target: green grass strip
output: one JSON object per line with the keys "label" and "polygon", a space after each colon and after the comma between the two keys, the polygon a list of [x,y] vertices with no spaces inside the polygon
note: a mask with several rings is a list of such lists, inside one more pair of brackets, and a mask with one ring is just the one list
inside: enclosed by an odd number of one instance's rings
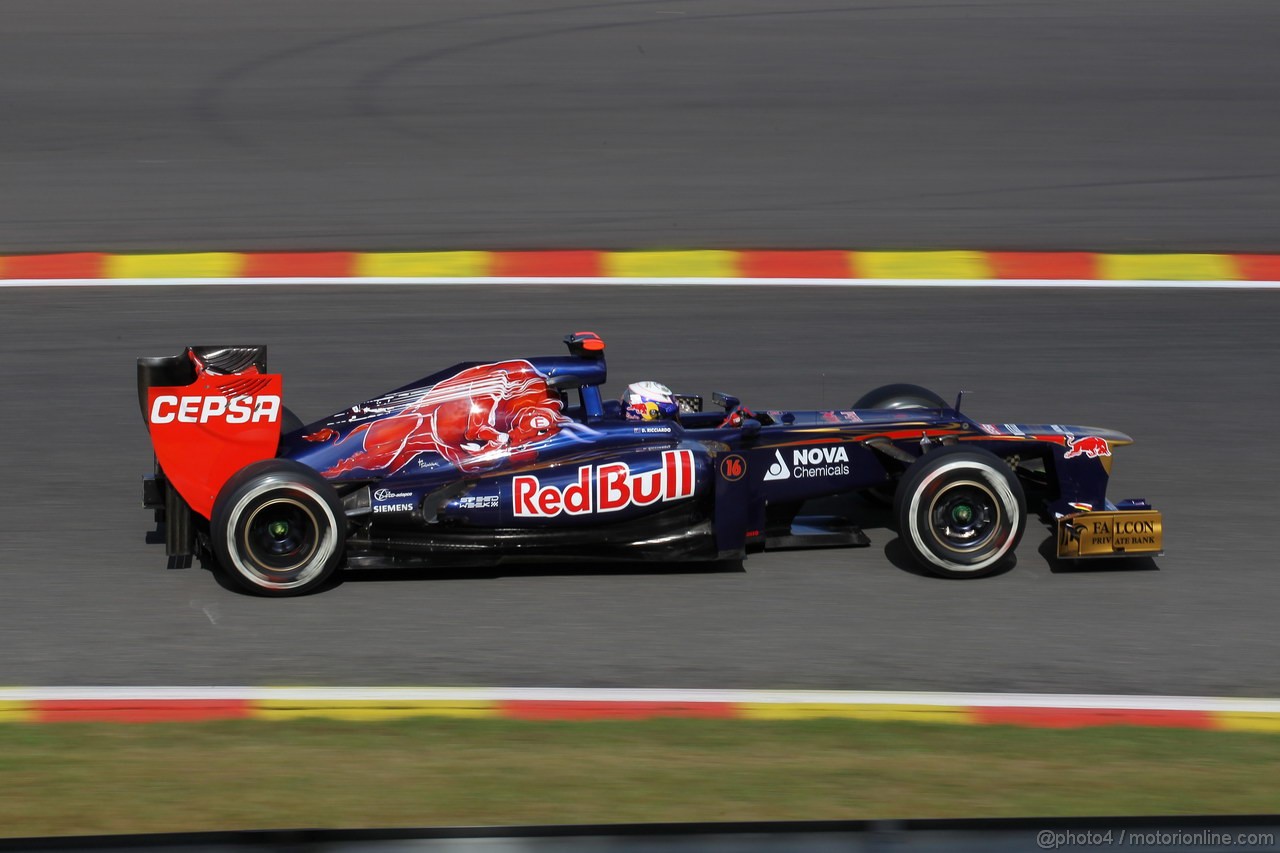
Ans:
{"label": "green grass strip", "polygon": [[418,719],[375,723],[305,721],[135,725],[77,724],[0,725],[0,832],[8,836],[278,828],[929,817],[1036,816],[1280,812],[1280,738],[1265,734],[1126,728],[1065,731],[826,720],[798,722],[671,720],[644,722],[547,723],[494,720]]}

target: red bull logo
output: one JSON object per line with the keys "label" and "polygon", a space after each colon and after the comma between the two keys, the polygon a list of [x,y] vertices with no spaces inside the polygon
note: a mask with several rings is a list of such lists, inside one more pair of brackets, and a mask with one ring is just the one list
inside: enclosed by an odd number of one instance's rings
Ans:
{"label": "red bull logo", "polygon": [[661,413],[658,403],[650,401],[640,401],[629,404],[628,409],[634,419],[644,420],[646,421],[657,420],[661,417]]}
{"label": "red bull logo", "polygon": [[[571,420],[563,415],[560,397],[551,390],[546,378],[524,359],[469,367],[429,388],[399,410],[359,426],[337,441],[338,446],[353,444],[353,452],[322,473],[330,477],[357,470],[394,474],[422,452],[434,452],[467,472],[488,470],[504,464],[531,461],[538,454],[528,445],[554,435]],[[326,442],[338,436],[335,430],[324,428],[303,438],[313,442]]]}
{"label": "red bull logo", "polygon": [[536,475],[519,475],[512,479],[513,513],[516,517],[550,518],[561,514],[574,515],[615,511],[630,506],[645,506],[660,502],[688,498],[694,496],[696,475],[692,450],[663,451],[661,467],[635,475],[626,463],[620,462],[594,466],[579,466],[576,481],[566,486],[543,485]]}
{"label": "red bull logo", "polygon": [[1068,449],[1064,454],[1064,458],[1073,458],[1084,456],[1089,458],[1108,457],[1112,455],[1108,442],[1104,438],[1093,436],[1088,436],[1077,439],[1068,439]]}

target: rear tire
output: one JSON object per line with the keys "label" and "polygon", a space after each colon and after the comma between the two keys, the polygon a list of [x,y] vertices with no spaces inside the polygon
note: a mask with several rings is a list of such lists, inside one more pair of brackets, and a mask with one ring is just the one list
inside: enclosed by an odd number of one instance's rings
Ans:
{"label": "rear tire", "polygon": [[342,560],[346,535],[346,520],[342,505],[333,487],[311,468],[288,459],[270,459],[248,465],[224,484],[214,504],[210,527],[213,549],[220,567],[240,588],[257,595],[280,597],[303,595],[315,591],[329,579]]}
{"label": "rear tire", "polygon": [[277,456],[283,455],[284,445],[284,436],[301,429],[304,425],[300,418],[286,406],[282,408],[280,420],[280,439],[277,446]]}
{"label": "rear tire", "polygon": [[301,429],[305,423],[290,409],[286,406],[282,407],[280,422],[280,430],[282,435]]}
{"label": "rear tire", "polygon": [[1026,500],[1021,484],[1000,458],[984,450],[955,447],[946,447],[930,452],[909,467],[900,483],[894,503],[900,537],[915,560],[933,573],[949,578],[975,578],[995,573],[1010,563],[1026,525]]}

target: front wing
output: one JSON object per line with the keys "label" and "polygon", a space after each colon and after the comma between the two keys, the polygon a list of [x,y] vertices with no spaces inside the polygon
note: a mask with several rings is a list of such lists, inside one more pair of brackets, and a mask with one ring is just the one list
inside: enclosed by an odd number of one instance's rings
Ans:
{"label": "front wing", "polygon": [[1101,511],[1083,511],[1060,516],[1057,520],[1057,556],[1061,559],[1072,559],[1106,557],[1160,556],[1163,552],[1163,528],[1161,512],[1148,508],[1138,509],[1120,509]]}

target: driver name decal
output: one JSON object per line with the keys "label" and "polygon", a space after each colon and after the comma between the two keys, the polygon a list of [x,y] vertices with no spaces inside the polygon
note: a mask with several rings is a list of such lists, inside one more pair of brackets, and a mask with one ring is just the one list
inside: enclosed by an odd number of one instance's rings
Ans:
{"label": "driver name decal", "polygon": [[616,511],[631,506],[645,506],[660,502],[684,499],[694,496],[696,475],[692,450],[663,451],[661,466],[654,470],[635,474],[625,462],[579,466],[575,481],[565,486],[543,485],[537,475],[519,475],[512,479],[513,514],[517,517],[551,518],[561,514],[578,515]]}

